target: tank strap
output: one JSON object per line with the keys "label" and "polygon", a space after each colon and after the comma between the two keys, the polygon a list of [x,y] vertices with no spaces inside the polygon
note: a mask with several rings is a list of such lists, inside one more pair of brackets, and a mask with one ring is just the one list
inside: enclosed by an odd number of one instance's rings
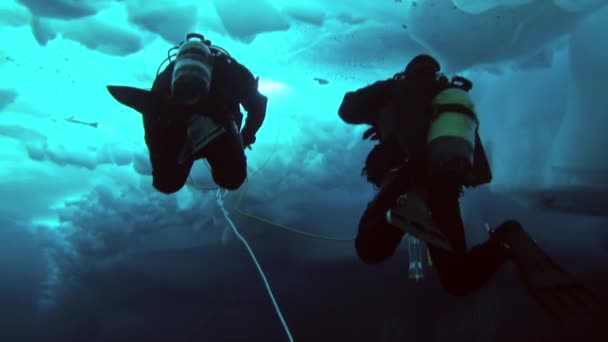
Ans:
{"label": "tank strap", "polygon": [[477,120],[476,114],[472,110],[465,106],[460,104],[444,104],[440,105],[435,105],[434,108],[431,120],[433,121],[437,119],[442,113],[451,112],[461,113],[466,115],[475,120]]}

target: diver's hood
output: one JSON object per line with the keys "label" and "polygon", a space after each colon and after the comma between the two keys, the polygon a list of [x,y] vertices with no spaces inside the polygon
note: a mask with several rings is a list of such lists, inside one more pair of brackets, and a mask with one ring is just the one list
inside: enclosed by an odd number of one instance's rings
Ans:
{"label": "diver's hood", "polygon": [[430,55],[424,54],[420,54],[413,58],[407,65],[403,73],[407,75],[412,74],[428,74],[433,75],[440,71],[440,65],[438,61]]}

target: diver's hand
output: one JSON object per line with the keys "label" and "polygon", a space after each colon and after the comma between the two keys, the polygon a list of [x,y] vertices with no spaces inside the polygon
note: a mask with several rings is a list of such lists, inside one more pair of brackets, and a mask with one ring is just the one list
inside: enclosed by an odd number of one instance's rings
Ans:
{"label": "diver's hand", "polygon": [[251,145],[255,142],[256,138],[255,136],[249,138],[245,136],[241,133],[240,135],[241,141],[242,144],[244,149],[248,149],[247,148],[251,150]]}

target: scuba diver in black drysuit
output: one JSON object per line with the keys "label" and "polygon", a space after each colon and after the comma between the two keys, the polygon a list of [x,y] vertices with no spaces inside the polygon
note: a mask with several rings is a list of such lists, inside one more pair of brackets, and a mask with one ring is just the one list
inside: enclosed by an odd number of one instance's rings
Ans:
{"label": "scuba diver in black drysuit", "polygon": [[369,264],[377,264],[391,257],[405,234],[410,234],[426,242],[442,286],[452,295],[466,295],[482,287],[508,259],[517,265],[525,285],[536,299],[551,313],[561,317],[570,313],[555,307],[555,303],[567,296],[586,295],[588,291],[548,258],[516,221],[510,220],[491,230],[489,239],[467,251],[464,226],[459,205],[463,187],[474,187],[489,183],[492,178],[490,166],[478,133],[479,121],[468,92],[473,84],[463,77],[456,76],[450,80],[440,72],[440,64],[430,55],[417,55],[404,70],[388,80],[382,80],[352,92],[346,93],[339,109],[339,115],[345,123],[371,125],[362,138],[379,141],[366,158],[363,175],[380,190],[368,205],[360,221],[355,247],[360,259]]}
{"label": "scuba diver in black drysuit", "polygon": [[[145,141],[148,148],[152,170],[153,186],[160,192],[169,194],[179,191],[185,184],[195,160],[204,158],[209,162],[215,184],[225,189],[236,190],[241,186],[247,177],[246,157],[243,149],[249,147],[256,141],[256,134],[265,119],[267,103],[267,98],[258,91],[258,81],[247,68],[239,63],[224,50],[213,45],[200,34],[192,33],[179,46],[169,50],[168,66],[160,73],[161,65],[150,91],[126,86],[107,86],[110,93],[117,101],[142,113],[145,133]],[[241,131],[243,116],[239,107],[240,103],[248,113],[245,124]],[[174,55],[170,54],[175,50],[179,51]]]}

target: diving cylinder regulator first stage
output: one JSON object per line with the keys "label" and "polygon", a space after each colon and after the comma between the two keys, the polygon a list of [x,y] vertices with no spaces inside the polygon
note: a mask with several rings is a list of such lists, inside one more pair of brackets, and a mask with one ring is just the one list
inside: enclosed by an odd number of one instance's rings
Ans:
{"label": "diving cylinder regulator first stage", "polygon": [[206,97],[209,92],[213,67],[213,55],[209,47],[201,37],[190,37],[179,47],[172,76],[171,91],[174,98],[179,101],[186,104],[193,104]]}

